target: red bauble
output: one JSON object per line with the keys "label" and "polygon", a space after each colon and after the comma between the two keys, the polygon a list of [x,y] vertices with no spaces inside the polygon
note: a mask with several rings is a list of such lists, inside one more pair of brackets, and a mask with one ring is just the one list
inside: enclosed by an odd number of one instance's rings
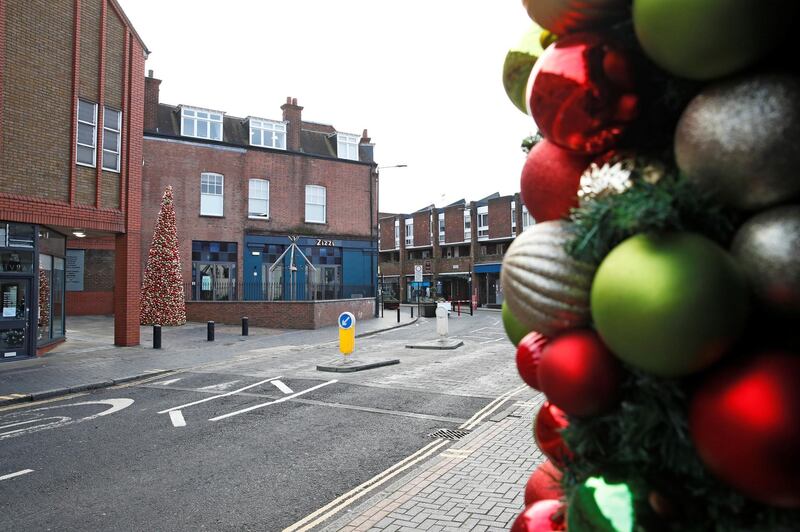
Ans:
{"label": "red bauble", "polygon": [[564,505],[561,501],[552,499],[538,501],[524,510],[516,519],[512,525],[511,532],[544,532],[561,531],[566,530],[566,523]]}
{"label": "red bauble", "polygon": [[551,340],[545,348],[539,361],[538,378],[541,389],[550,401],[569,415],[578,416],[589,416],[598,414],[608,410],[618,401],[623,370],[619,361],[606,347],[595,332],[590,330],[574,330],[561,335]]}
{"label": "red bauble", "polygon": [[555,467],[551,461],[547,460],[541,463],[529,478],[526,484],[524,494],[524,501],[526,508],[538,501],[545,499],[560,499],[564,494],[561,485],[562,473],[559,469]]}
{"label": "red bauble", "polygon": [[539,362],[544,348],[549,339],[537,332],[530,332],[520,341],[517,347],[516,358],[516,363],[519,374],[523,381],[536,390],[540,389],[537,375]]}
{"label": "red bauble", "polygon": [[592,161],[592,157],[563,149],[544,139],[534,146],[530,151],[522,171],[521,182],[521,197],[529,212],[537,222],[561,219],[569,214],[570,208],[578,206],[577,194],[582,174]]}
{"label": "red bauble", "polygon": [[529,81],[529,111],[545,138],[565,148],[584,153],[600,153],[614,146],[625,131],[627,126],[638,115],[639,97],[634,90],[633,67],[625,52],[601,34],[589,33],[579,33],[562,38],[547,48],[534,66]]}
{"label": "red bauble", "polygon": [[701,459],[712,473],[752,499],[771,505],[788,508],[800,508],[800,354],[775,351],[752,356],[736,366],[729,366],[711,376],[694,395],[690,408],[690,433]]}
{"label": "red bauble", "polygon": [[569,424],[565,413],[557,407],[548,401],[545,401],[536,416],[534,423],[534,435],[537,445],[546,457],[552,461],[554,465],[560,469],[564,467],[567,461],[571,459],[572,454],[561,436],[560,431],[567,427]]}

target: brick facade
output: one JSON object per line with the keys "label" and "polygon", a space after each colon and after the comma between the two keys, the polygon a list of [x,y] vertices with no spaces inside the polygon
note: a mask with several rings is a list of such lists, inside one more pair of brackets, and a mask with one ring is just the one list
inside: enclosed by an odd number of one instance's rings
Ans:
{"label": "brick facade", "polygon": [[260,302],[203,302],[191,301],[186,303],[187,317],[189,321],[200,322],[213,321],[217,323],[236,325],[241,324],[241,317],[248,317],[249,325],[260,327],[295,329],[315,329],[327,326],[336,325],[339,314],[343,312],[352,312],[356,319],[356,328],[359,320],[373,318],[375,299],[355,299],[319,301],[275,302],[267,304]]}
{"label": "brick facade", "polygon": [[412,218],[413,222],[414,247],[427,247],[432,245],[431,238],[431,214],[429,210],[426,211],[414,213]]}
{"label": "brick facade", "polygon": [[464,205],[457,205],[445,208],[445,244],[450,243],[457,243],[464,242]]}
{"label": "brick facade", "polygon": [[489,239],[508,238],[514,237],[511,226],[511,203],[514,196],[506,196],[494,199],[488,201],[489,235]]}

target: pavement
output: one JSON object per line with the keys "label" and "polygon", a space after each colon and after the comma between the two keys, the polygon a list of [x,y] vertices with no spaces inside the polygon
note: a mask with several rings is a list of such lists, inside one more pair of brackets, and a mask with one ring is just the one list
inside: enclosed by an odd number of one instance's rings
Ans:
{"label": "pavement", "polygon": [[[532,419],[544,396],[522,384],[498,397],[456,429],[447,431],[416,452],[362,484],[343,494],[284,530],[288,532],[312,530],[328,532],[338,531],[431,532],[470,530],[478,532],[508,530],[516,517],[523,509],[523,489],[529,474],[545,459],[532,438]],[[0,406],[11,402],[32,401],[149,377],[204,364],[219,363],[236,353],[318,339],[335,340],[338,333],[335,327],[311,331],[289,331],[251,327],[249,337],[242,337],[240,327],[217,325],[214,348],[210,349],[206,337],[206,324],[196,323],[162,330],[162,350],[152,350],[152,329],[143,326],[141,346],[128,348],[113,347],[111,317],[70,317],[67,324],[67,341],[45,356],[34,359],[0,363]],[[370,335],[415,323],[407,307],[402,307],[399,325],[395,311],[386,312],[384,317],[358,322],[358,336]]]}

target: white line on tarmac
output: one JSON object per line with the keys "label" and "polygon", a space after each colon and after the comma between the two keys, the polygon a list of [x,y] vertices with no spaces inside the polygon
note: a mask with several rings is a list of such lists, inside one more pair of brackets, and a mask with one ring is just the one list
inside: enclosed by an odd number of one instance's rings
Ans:
{"label": "white line on tarmac", "polygon": [[34,472],[35,471],[30,469],[26,469],[17,472],[1,476],[0,477],[0,481],[6,480]]}
{"label": "white line on tarmac", "polygon": [[266,403],[256,405],[237,411],[236,411],[209,419],[209,421],[216,421],[251,411],[257,409],[283,402],[302,395],[325,386],[338,382],[337,380],[332,380],[315,386],[305,390],[283,398]]}
{"label": "white line on tarmac", "polygon": [[158,415],[176,410],[180,410],[187,407],[207,402],[219,398],[229,396],[260,385],[273,380],[281,378],[281,375],[276,377],[270,378],[242,388],[223,394],[210,397],[193,402],[163,410],[158,412]]}
{"label": "white line on tarmac", "polygon": [[224,382],[219,384],[211,385],[199,388],[197,390],[216,391],[223,391],[229,388],[241,380],[233,380],[235,381]]}
{"label": "white line on tarmac", "polygon": [[290,394],[294,393],[293,390],[280,380],[275,380],[271,382],[273,383],[272,384],[285,394]]}
{"label": "white line on tarmac", "polygon": [[182,427],[186,426],[186,422],[181,411],[179,410],[169,411],[170,418],[172,423],[174,427]]}
{"label": "white line on tarmac", "polygon": [[180,378],[174,378],[176,379],[172,379],[160,382],[154,383],[152,384],[155,385],[161,385],[166,386],[174,383],[182,379]]}
{"label": "white line on tarmac", "polygon": [[466,422],[458,428],[470,430],[473,428],[486,417],[491,414],[501,406],[507,400],[518,393],[528,388],[527,383],[515,389],[513,389],[503,394],[487,405]]}

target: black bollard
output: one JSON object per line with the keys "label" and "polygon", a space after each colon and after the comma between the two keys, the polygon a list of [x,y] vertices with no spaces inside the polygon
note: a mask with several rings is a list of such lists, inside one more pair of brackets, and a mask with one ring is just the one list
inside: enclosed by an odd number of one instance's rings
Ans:
{"label": "black bollard", "polygon": [[153,349],[161,349],[162,346],[161,327],[160,325],[153,325]]}
{"label": "black bollard", "polygon": [[469,303],[470,312],[470,316],[473,316],[473,304],[471,300],[467,303]]}
{"label": "black bollard", "polygon": [[215,334],[214,327],[214,321],[208,321],[207,324],[207,341],[214,341]]}
{"label": "black bollard", "polygon": [[248,317],[242,317],[242,336],[248,336],[249,334],[249,328]]}
{"label": "black bollard", "polygon": [[410,308],[410,315],[412,319],[414,316],[414,308],[412,305]]}
{"label": "black bollard", "polygon": [[400,307],[398,303],[397,312],[397,323],[400,323]]}

